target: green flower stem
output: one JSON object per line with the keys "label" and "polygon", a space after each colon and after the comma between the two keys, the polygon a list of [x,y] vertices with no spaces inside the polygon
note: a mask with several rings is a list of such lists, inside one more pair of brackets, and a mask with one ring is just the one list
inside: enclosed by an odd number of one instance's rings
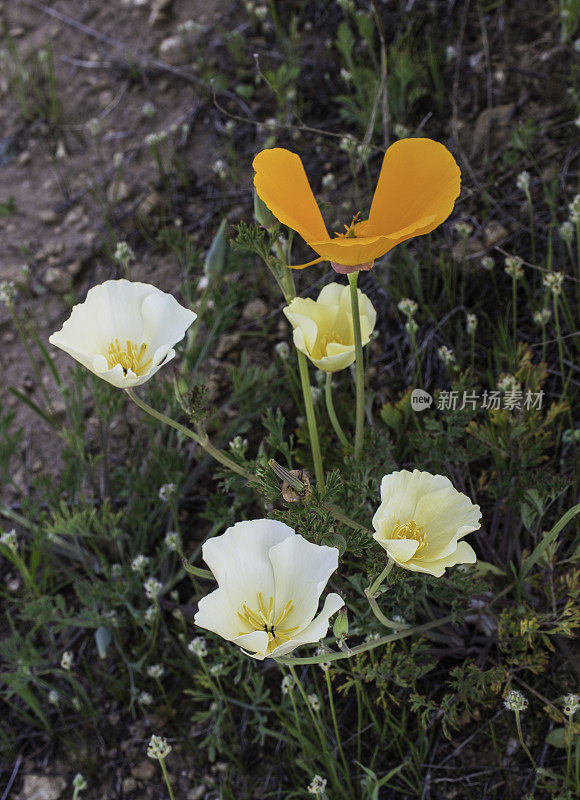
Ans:
{"label": "green flower stem", "polygon": [[387,578],[391,571],[394,565],[394,561],[390,556],[387,563],[387,564],[383,570],[368,588],[366,591],[367,595],[374,598],[376,597],[376,593],[379,587],[383,581]]}
{"label": "green flower stem", "polygon": [[286,666],[318,664],[325,661],[331,662],[355,656],[361,653],[370,651],[385,644],[402,639],[407,638],[415,634],[419,634],[445,624],[454,620],[454,615],[450,615],[431,621],[427,623],[383,636],[371,642],[365,643],[349,649],[349,653],[339,652],[326,652],[318,656],[299,658],[282,658],[276,659],[278,663]]}
{"label": "green flower stem", "polygon": [[324,487],[324,474],[316,420],[306,357],[301,351],[297,350],[298,363],[309,433],[315,476],[319,488]]}
{"label": "green flower stem", "polygon": [[239,465],[210,443],[206,436],[200,436],[190,429],[155,409],[136,395],[133,389],[127,387],[126,393],[137,406],[154,418],[172,427],[201,446],[210,455],[217,461],[250,482],[255,483],[256,477]]}
{"label": "green flower stem", "polygon": [[362,445],[364,421],[364,368],[360,319],[357,285],[358,277],[358,271],[348,274],[350,289],[356,362],[355,360],[356,380],[356,422],[354,455],[356,460],[360,460],[362,449]]}
{"label": "green flower stem", "polygon": [[329,674],[329,670],[327,668],[324,672],[326,681],[330,708],[336,740],[342,763],[345,775],[349,784],[350,789],[352,790],[352,785],[350,779],[350,774],[344,754],[341,741],[333,698],[332,685]]}
{"label": "green flower stem", "polygon": [[531,195],[529,189],[525,191],[528,205],[530,223],[531,243],[531,254],[532,262],[534,265],[536,260],[535,241],[534,216],[533,205]]}
{"label": "green flower stem", "polygon": [[348,446],[348,440],[339,422],[335,412],[332,396],[332,372],[326,372],[325,395],[326,404],[328,415],[334,430],[338,438],[343,446]]}
{"label": "green flower stem", "polygon": [[519,740],[522,747],[532,764],[535,770],[538,768],[535,761],[524,741],[523,736],[520,717],[520,713],[517,709],[514,713],[515,713],[516,724]]}
{"label": "green flower stem", "polygon": [[375,598],[369,595],[367,589],[365,593],[372,610],[376,618],[380,621],[383,626],[396,630],[407,630],[410,626],[406,624],[397,623],[385,616],[380,609]]}
{"label": "green flower stem", "polygon": [[169,795],[171,800],[175,800],[174,795],[168,775],[164,759],[160,758],[159,761],[163,774],[168,790]]}
{"label": "green flower stem", "polygon": [[326,753],[326,742],[319,721],[312,708],[308,700],[308,698],[300,680],[291,662],[287,664],[294,680],[295,684],[298,688],[305,706],[308,710],[319,738],[323,753]]}
{"label": "green flower stem", "polygon": [[512,292],[513,314],[513,339],[514,359],[517,349],[517,279],[514,277],[512,277]]}

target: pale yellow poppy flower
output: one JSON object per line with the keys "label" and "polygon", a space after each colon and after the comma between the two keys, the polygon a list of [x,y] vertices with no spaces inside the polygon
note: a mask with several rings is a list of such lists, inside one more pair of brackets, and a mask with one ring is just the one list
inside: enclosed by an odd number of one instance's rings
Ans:
{"label": "pale yellow poppy flower", "polygon": [[[321,370],[327,372],[336,372],[349,366],[355,361],[355,349],[350,292],[350,286],[332,283],[324,286],[316,301],[308,298],[295,298],[283,311],[293,327],[293,337],[296,348],[302,352]],[[363,346],[368,343],[376,321],[376,312],[369,298],[358,289],[358,295],[362,342]]]}
{"label": "pale yellow poppy flower", "polygon": [[65,351],[99,377],[117,387],[126,389],[143,384],[175,356],[174,344],[182,339],[187,329],[198,317],[194,312],[181,306],[174,297],[148,284],[121,279],[106,281],[90,289],[84,302],[76,305],[61,329],[49,336],[49,342]]}
{"label": "pale yellow poppy flower", "polygon": [[398,565],[412,571],[428,573],[437,577],[442,576],[448,566],[476,562],[476,555],[471,546],[461,539],[467,534],[480,528],[481,512],[479,506],[472,504],[467,496],[457,491],[447,477],[426,472],[401,470],[384,476],[381,485],[381,503],[373,518],[374,538]]}

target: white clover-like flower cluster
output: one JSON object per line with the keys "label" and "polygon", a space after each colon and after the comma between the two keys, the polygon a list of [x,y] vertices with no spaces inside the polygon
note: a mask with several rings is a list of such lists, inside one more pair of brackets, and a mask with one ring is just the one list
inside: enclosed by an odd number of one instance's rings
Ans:
{"label": "white clover-like flower cluster", "polygon": [[574,227],[570,221],[566,219],[559,227],[559,236],[565,243],[569,245],[573,241],[574,235]]}
{"label": "white clover-like flower cluster", "polygon": [[398,302],[397,308],[405,315],[410,318],[414,316],[418,309],[418,304],[413,300],[409,298],[403,298]]}
{"label": "white clover-like flower cluster", "polygon": [[543,276],[543,285],[551,291],[554,296],[558,296],[561,294],[564,280],[564,273],[557,271],[553,272],[549,272]]}
{"label": "white clover-like flower cluster", "polygon": [[7,532],[3,532],[0,536],[0,543],[12,551],[17,552],[19,543],[17,534],[15,529],[11,529],[13,530]]}
{"label": "white clover-like flower cluster", "polygon": [[327,779],[317,774],[316,774],[307,788],[307,791],[317,797],[322,797],[324,796],[327,783]]}
{"label": "white clover-like flower cluster", "polygon": [[576,712],[580,706],[580,696],[577,694],[568,694],[563,697],[563,710],[565,715],[572,717]]}
{"label": "white clover-like flower cluster", "polygon": [[505,259],[504,266],[504,271],[511,277],[516,280],[520,279],[524,276],[524,272],[522,259],[518,256],[510,256]]}
{"label": "white clover-like flower cluster", "polygon": [[158,597],[161,592],[163,588],[163,584],[154,577],[150,577],[144,584],[143,587],[145,594],[148,599],[154,599]]}
{"label": "white clover-like flower cluster", "polygon": [[518,176],[516,182],[517,187],[521,190],[527,194],[529,192],[530,180],[530,174],[526,171],[522,171]]}
{"label": "white clover-like flower cluster", "polygon": [[164,543],[168,550],[173,551],[179,551],[182,546],[181,538],[178,532],[174,531],[169,531],[166,535],[164,539]]}
{"label": "white clover-like flower cluster", "polygon": [[491,271],[495,268],[495,263],[494,258],[488,255],[481,259],[481,266],[487,271]]}
{"label": "white clover-like flower cluster", "polygon": [[454,229],[457,235],[461,238],[465,238],[469,237],[473,230],[473,226],[467,222],[458,222],[454,224]]}
{"label": "white clover-like flower cluster", "polygon": [[159,664],[155,664],[147,666],[147,675],[152,678],[157,680],[162,678],[165,673],[165,669],[163,665]]}
{"label": "white clover-like flower cluster", "polygon": [[176,490],[176,483],[166,483],[161,486],[158,493],[159,499],[163,502],[168,502],[171,496],[175,494]]}
{"label": "white clover-like flower cluster", "polygon": [[521,391],[521,384],[514,375],[508,374],[503,374],[498,381],[497,387],[501,391],[508,392],[512,393]]}
{"label": "white clover-like flower cluster", "polygon": [[72,667],[73,661],[73,653],[70,651],[65,651],[62,656],[60,664],[61,668],[66,671],[70,671]]}
{"label": "white clover-like flower cluster", "polygon": [[142,554],[138,554],[131,562],[131,567],[132,571],[139,573],[143,573],[149,564],[150,558]]}
{"label": "white clover-like flower cluster", "polygon": [[528,706],[528,700],[522,692],[518,690],[510,690],[504,700],[505,709],[515,712],[525,711]]}
{"label": "white clover-like flower cluster", "polygon": [[152,759],[161,760],[165,759],[169,755],[172,750],[172,748],[165,737],[153,734],[149,742],[147,749],[147,756]]}
{"label": "white clover-like flower cluster", "polygon": [[285,675],[281,682],[281,690],[283,695],[286,695],[293,691],[295,687],[295,681],[292,675]]}
{"label": "white clover-like flower cluster", "polygon": [[445,366],[450,367],[456,365],[456,359],[453,350],[444,345],[438,348],[438,354]]}
{"label": "white clover-like flower cluster", "polygon": [[317,693],[312,693],[307,695],[307,699],[310,706],[313,711],[318,712],[320,709],[320,702]]}
{"label": "white clover-like flower cluster", "polygon": [[204,658],[208,652],[206,639],[203,637],[195,637],[188,645],[188,650],[192,653],[200,658]]}
{"label": "white clover-like flower cluster", "polygon": [[475,313],[467,313],[466,318],[466,331],[468,335],[474,335],[477,329],[478,323],[478,319]]}
{"label": "white clover-like flower cluster", "polygon": [[548,323],[550,319],[552,314],[551,309],[546,307],[533,313],[533,319],[536,324],[543,327]]}

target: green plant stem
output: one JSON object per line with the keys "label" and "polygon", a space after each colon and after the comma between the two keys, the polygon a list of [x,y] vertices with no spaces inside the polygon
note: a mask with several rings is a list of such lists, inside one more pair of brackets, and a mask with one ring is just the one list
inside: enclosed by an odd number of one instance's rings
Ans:
{"label": "green plant stem", "polygon": [[324,673],[326,681],[329,703],[334,730],[338,748],[347,781],[352,793],[352,785],[346,760],[344,754],[341,741],[333,698],[332,685],[329,674],[329,670],[325,669]]}
{"label": "green plant stem", "polygon": [[536,260],[535,241],[534,218],[533,205],[531,195],[528,188],[526,194],[528,205],[530,223],[531,239],[531,254],[532,262],[534,265]]}
{"label": "green plant stem", "polygon": [[368,588],[366,591],[369,597],[376,597],[377,590],[383,581],[387,578],[391,571],[394,565],[394,561],[390,556],[387,563],[387,564],[383,570]]}
{"label": "green plant stem", "polygon": [[326,372],[325,395],[326,404],[328,415],[334,430],[339,440],[344,447],[348,446],[348,440],[339,422],[335,412],[332,396],[332,372]]}
{"label": "green plant stem", "polygon": [[[553,295],[554,315],[554,319],[556,330],[556,334],[558,346],[559,360],[562,383],[562,392],[565,399],[567,400],[567,393],[568,381],[565,377],[564,368],[564,361],[562,339],[559,318],[559,300],[557,295]],[[574,431],[574,423],[569,402],[568,404],[567,414],[571,430]]]}
{"label": "green plant stem", "polygon": [[516,724],[519,740],[522,747],[524,751],[533,765],[534,769],[538,769],[536,763],[524,741],[522,732],[520,716],[520,712],[516,710],[515,713]]}
{"label": "green plant stem", "polygon": [[384,615],[379,606],[375,598],[367,594],[367,598],[372,611],[375,616],[383,626],[395,630],[405,630],[411,627],[406,624],[397,623]]}
{"label": "green plant stem", "polygon": [[316,480],[319,488],[324,488],[324,474],[316,420],[306,357],[301,351],[297,350],[298,363],[308,427],[314,468]]}
{"label": "green plant stem", "polygon": [[517,281],[515,277],[512,277],[512,292],[513,314],[513,341],[514,359],[517,351]]}
{"label": "green plant stem", "polygon": [[236,463],[221,451],[213,446],[209,441],[205,435],[202,437],[190,429],[155,409],[136,395],[133,389],[127,388],[125,391],[134,403],[145,412],[154,418],[172,427],[201,446],[210,455],[217,461],[250,482],[256,482],[256,477]]}
{"label": "green plant stem", "polygon": [[348,274],[350,289],[355,349],[356,395],[356,417],[355,440],[354,455],[356,460],[360,460],[362,450],[362,446],[364,422],[364,368],[360,319],[357,284],[358,280],[358,271]]}
{"label": "green plant stem", "polygon": [[174,795],[168,775],[167,770],[165,764],[165,760],[160,758],[159,760],[163,774],[168,790],[169,795],[171,800],[175,800]]}

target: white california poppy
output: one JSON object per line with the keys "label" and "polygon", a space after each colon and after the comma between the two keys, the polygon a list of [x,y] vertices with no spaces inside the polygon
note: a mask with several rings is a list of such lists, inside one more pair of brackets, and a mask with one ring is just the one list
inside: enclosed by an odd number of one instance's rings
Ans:
{"label": "white california poppy", "polygon": [[241,647],[245,653],[259,660],[284,656],[300,645],[317,642],[327,634],[330,616],[345,604],[336,593],[328,594],[320,612],[316,617],[321,593],[338,565],[338,549],[311,543],[282,522],[266,519],[237,522],[222,534],[205,542],[202,549],[203,558],[215,576],[219,588],[199,601],[199,609],[194,618],[195,624],[213,632]]}
{"label": "white california poppy", "polygon": [[[323,287],[316,301],[309,298],[294,298],[283,311],[293,327],[293,337],[296,348],[302,352],[321,370],[327,372],[336,372],[349,366],[355,361],[355,348],[350,290],[349,285],[331,283]],[[362,342],[363,346],[367,344],[376,322],[376,312],[369,298],[358,289],[358,297]]]}
{"label": "white california poppy", "polygon": [[372,523],[375,530],[373,537],[398,565],[412,571],[429,573],[439,578],[448,566],[476,562],[476,555],[470,545],[463,541],[461,537],[480,528],[481,512],[479,506],[472,504],[467,496],[457,491],[447,477],[417,470],[412,471],[402,470],[383,477],[381,485],[381,504],[375,514]]}
{"label": "white california poppy", "polygon": [[121,279],[106,281],[90,289],[84,302],[76,305],[61,329],[50,336],[50,343],[62,349],[98,376],[119,388],[129,388],[143,384],[175,356],[174,344],[183,338],[186,330],[198,317],[194,312],[181,306],[174,297],[148,284]]}

